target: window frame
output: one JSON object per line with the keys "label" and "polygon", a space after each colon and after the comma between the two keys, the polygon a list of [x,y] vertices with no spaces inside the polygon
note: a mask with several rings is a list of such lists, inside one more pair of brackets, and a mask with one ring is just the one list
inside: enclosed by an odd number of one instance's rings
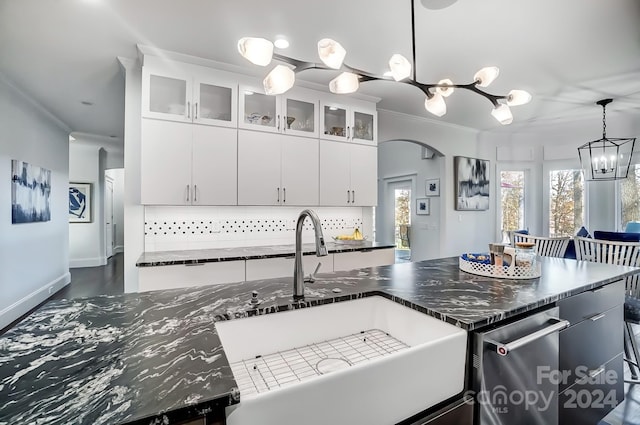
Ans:
{"label": "window frame", "polygon": [[554,171],[571,170],[582,171],[584,184],[583,187],[583,218],[584,222],[582,225],[589,229],[589,186],[590,182],[586,180],[586,177],[583,170],[578,162],[574,160],[555,160],[551,161],[543,161],[543,190],[542,195],[543,221],[542,225],[543,231],[543,236],[549,236],[550,214],[550,172]]}

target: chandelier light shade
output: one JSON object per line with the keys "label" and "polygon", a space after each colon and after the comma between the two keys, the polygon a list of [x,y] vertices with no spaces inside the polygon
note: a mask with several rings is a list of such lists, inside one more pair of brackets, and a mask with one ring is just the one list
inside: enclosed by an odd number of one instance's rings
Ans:
{"label": "chandelier light shade", "polygon": [[318,42],[318,54],[323,63],[330,68],[335,69],[340,69],[343,63],[344,59],[346,55],[346,51],[341,45],[341,44],[331,39],[326,38],[322,39]]}
{"label": "chandelier light shade", "polygon": [[510,124],[513,120],[513,116],[508,105],[502,104],[501,105],[493,109],[491,113],[494,118],[504,125]]}
{"label": "chandelier light shade", "polygon": [[329,88],[332,93],[343,94],[347,94],[355,92],[359,87],[359,76],[353,73],[347,72],[343,72],[329,83]]}
{"label": "chandelier light shade", "polygon": [[606,181],[623,179],[627,178],[630,166],[636,138],[608,138],[606,135],[606,105],[612,102],[612,99],[604,99],[595,103],[603,107],[603,131],[602,138],[586,143],[578,148],[579,158],[587,180],[594,181]]}
{"label": "chandelier light shade", "polygon": [[245,37],[238,41],[238,50],[243,57],[253,63],[260,66],[266,66],[271,62],[273,55],[273,50],[274,46],[272,42],[263,38]]}
{"label": "chandelier light shade", "polygon": [[440,117],[446,114],[447,109],[446,104],[443,97],[439,93],[435,93],[429,98],[425,99],[425,106],[426,110],[436,116]]}
{"label": "chandelier light shade", "polygon": [[474,76],[474,80],[478,86],[483,87],[487,87],[498,77],[499,73],[499,68],[493,66],[490,67],[486,67],[479,70]]}
{"label": "chandelier light shade", "polygon": [[284,65],[277,65],[266,77],[263,82],[265,93],[269,95],[275,95],[284,93],[293,87],[295,80],[295,71]]}
{"label": "chandelier light shade", "polygon": [[414,0],[411,0],[411,8],[412,62],[400,54],[393,54],[388,62],[390,71],[381,76],[354,68],[344,63],[347,51],[339,42],[328,38],[321,39],[317,45],[318,55],[321,63],[303,61],[273,52],[274,46],[272,42],[263,38],[244,37],[238,43],[238,49],[241,55],[256,65],[266,66],[274,59],[290,66],[277,65],[264,79],[265,93],[274,95],[284,93],[295,84],[295,74],[312,69],[341,72],[328,84],[331,92],[341,94],[353,93],[358,90],[360,83],[371,81],[393,81],[414,86],[423,92],[426,97],[424,104],[427,111],[439,118],[447,113],[445,98],[453,94],[454,89],[463,89],[477,94],[489,100],[493,107],[491,114],[499,122],[504,125],[510,124],[514,119],[509,107],[527,104],[532,99],[531,95],[523,90],[511,90],[508,95],[494,95],[482,89],[489,86],[499,75],[499,69],[494,66],[485,67],[476,72],[471,83],[457,84],[448,78],[442,79],[436,83],[427,83],[419,82],[416,77],[415,21]]}

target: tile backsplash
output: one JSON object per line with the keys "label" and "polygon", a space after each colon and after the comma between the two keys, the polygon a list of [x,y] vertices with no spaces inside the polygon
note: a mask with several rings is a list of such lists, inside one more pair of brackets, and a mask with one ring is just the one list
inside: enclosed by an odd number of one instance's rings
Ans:
{"label": "tile backsplash", "polygon": [[[304,207],[189,207],[145,206],[145,252],[158,251],[268,245],[295,244],[295,226],[297,218]],[[357,227],[370,239],[371,230],[364,227],[371,222],[371,208],[349,207],[313,207],[321,221],[324,236],[329,242],[334,235],[349,234]],[[303,242],[310,243],[314,241],[312,223],[307,219],[304,226]]]}

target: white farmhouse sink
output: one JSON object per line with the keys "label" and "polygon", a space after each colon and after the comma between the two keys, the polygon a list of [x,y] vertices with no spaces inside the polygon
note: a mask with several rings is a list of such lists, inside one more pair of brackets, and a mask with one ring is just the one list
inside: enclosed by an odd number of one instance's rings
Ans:
{"label": "white farmhouse sink", "polygon": [[273,424],[389,424],[396,423],[463,391],[467,336],[464,330],[379,296],[355,300],[248,318],[219,322],[215,325],[240,390],[240,403],[227,409],[227,425]]}

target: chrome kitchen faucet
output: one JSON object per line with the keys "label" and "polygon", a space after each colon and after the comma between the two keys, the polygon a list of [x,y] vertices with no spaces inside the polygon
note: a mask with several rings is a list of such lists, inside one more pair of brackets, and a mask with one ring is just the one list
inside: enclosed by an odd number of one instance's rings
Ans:
{"label": "chrome kitchen faucet", "polygon": [[305,283],[302,259],[302,234],[303,226],[306,216],[311,219],[315,232],[316,254],[319,257],[328,255],[323,235],[320,220],[314,211],[307,209],[301,212],[296,223],[296,242],[295,257],[293,291],[293,297],[297,300],[304,298]]}

